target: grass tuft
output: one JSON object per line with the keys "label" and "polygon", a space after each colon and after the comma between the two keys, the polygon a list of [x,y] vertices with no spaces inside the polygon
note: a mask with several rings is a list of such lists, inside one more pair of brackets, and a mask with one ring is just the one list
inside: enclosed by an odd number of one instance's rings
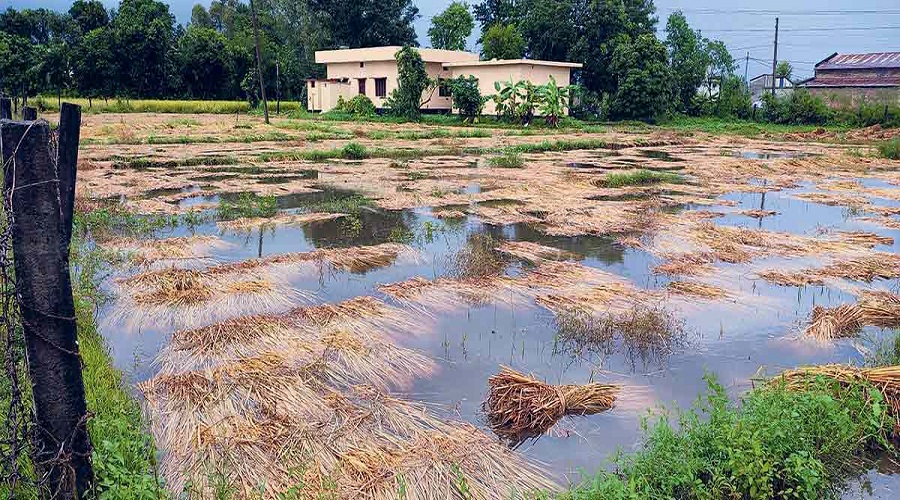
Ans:
{"label": "grass tuft", "polygon": [[900,160],[900,137],[895,137],[892,139],[878,144],[879,155],[883,158],[895,160]]}
{"label": "grass tuft", "polygon": [[510,151],[498,156],[490,157],[488,161],[489,166],[496,168],[522,168],[524,165],[524,158],[518,152]]}
{"label": "grass tuft", "polygon": [[605,177],[597,181],[598,187],[616,188],[628,186],[642,186],[660,183],[680,184],[684,182],[684,178],[680,175],[669,172],[662,172],[643,169],[633,171],[607,174]]}

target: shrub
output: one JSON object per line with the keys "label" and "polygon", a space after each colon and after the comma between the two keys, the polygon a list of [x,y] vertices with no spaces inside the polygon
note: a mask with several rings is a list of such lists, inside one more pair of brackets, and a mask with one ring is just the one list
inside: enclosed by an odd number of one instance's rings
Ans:
{"label": "shrub", "polygon": [[260,196],[250,193],[241,193],[236,200],[222,200],[218,208],[218,216],[220,220],[226,221],[241,218],[252,218],[256,217],[267,218],[274,216],[277,211],[277,205],[275,196]]}
{"label": "shrub", "polygon": [[362,145],[356,142],[349,142],[342,148],[340,153],[342,158],[346,159],[355,160],[360,160],[364,159],[368,156],[368,152],[366,148]]}
{"label": "shrub", "polygon": [[673,425],[664,414],[653,424],[645,422],[645,448],[633,455],[620,455],[616,460],[616,473],[603,472],[592,482],[569,492],[568,498],[636,499],[641,498],[840,498],[840,478],[845,476],[849,464],[858,463],[860,453],[889,447],[886,438],[894,421],[886,416],[884,400],[880,392],[865,384],[843,386],[831,380],[812,377],[804,390],[792,391],[780,386],[768,386],[749,392],[740,407],[730,404],[725,389],[709,375],[707,395]]}
{"label": "shrub", "polygon": [[394,114],[413,121],[418,119],[420,115],[422,102],[422,95],[429,87],[434,88],[434,82],[429,78],[425,68],[425,64],[417,50],[409,46],[405,46],[395,54],[398,70],[398,87],[392,91],[385,102],[385,106]]}
{"label": "shrub", "polygon": [[900,137],[894,137],[892,140],[883,142],[878,145],[878,150],[881,157],[894,160],[900,160]]}
{"label": "shrub", "polygon": [[829,122],[834,115],[832,111],[821,98],[814,96],[804,89],[797,89],[783,97],[779,97],[768,94],[763,94],[763,119],[771,123],[783,124],[812,125],[823,125]]}
{"label": "shrub", "polygon": [[343,96],[339,96],[338,101],[334,109],[338,112],[348,113],[355,117],[360,117],[373,116],[376,112],[376,108],[372,101],[366,96],[359,93],[348,101],[344,100]]}
{"label": "shrub", "polygon": [[460,76],[446,83],[450,88],[453,107],[457,108],[461,116],[468,121],[474,121],[477,116],[481,114],[486,100],[481,94],[479,88],[478,79],[471,75],[467,77]]}

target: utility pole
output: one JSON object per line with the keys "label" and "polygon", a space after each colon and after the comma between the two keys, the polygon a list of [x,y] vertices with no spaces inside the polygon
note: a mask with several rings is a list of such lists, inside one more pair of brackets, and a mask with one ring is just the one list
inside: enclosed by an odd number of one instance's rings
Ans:
{"label": "utility pole", "polygon": [[748,77],[749,56],[749,50],[746,55],[745,64],[745,73],[744,77],[745,83],[749,84]]}
{"label": "utility pole", "polygon": [[776,93],[776,75],[775,75],[777,64],[778,38],[779,18],[776,16],[775,33],[774,46],[774,50],[772,68],[772,96],[774,97]]}
{"label": "utility pole", "polygon": [[255,39],[255,48],[258,76],[264,111],[264,122],[269,125],[269,117],[262,69],[261,60],[260,41],[257,17],[253,0],[250,0],[251,13]]}
{"label": "utility pole", "polygon": [[276,96],[277,100],[276,109],[276,114],[280,114],[280,68],[279,61],[276,57]]}

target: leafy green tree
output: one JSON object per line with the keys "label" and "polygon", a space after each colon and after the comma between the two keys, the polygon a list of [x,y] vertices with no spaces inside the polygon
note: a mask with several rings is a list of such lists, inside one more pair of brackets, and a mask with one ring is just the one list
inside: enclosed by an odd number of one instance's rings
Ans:
{"label": "leafy green tree", "polygon": [[30,69],[35,65],[37,57],[34,45],[27,38],[0,31],[0,87],[6,95],[24,95],[30,82]]}
{"label": "leafy green tree", "polygon": [[575,0],[558,0],[554,1],[538,0],[526,0],[525,12],[518,25],[526,44],[528,57],[533,59],[559,61],[567,60],[578,36],[578,32],[573,22],[576,7],[583,4]]}
{"label": "leafy green tree", "polygon": [[671,67],[676,110],[681,112],[688,113],[692,111],[692,102],[699,88],[706,79],[707,69],[710,65],[709,54],[706,49],[705,42],[701,35],[690,28],[685,17],[681,11],[676,11],[669,16],[666,26],[666,43],[669,53],[669,63]]}
{"label": "leafy green tree", "polygon": [[205,99],[228,98],[227,92],[231,89],[221,84],[232,79],[232,59],[228,48],[227,41],[223,35],[212,29],[191,25],[179,40],[178,53],[180,74],[188,95],[192,97]]}
{"label": "leafy green tree", "polygon": [[85,35],[79,45],[75,47],[72,63],[76,89],[83,96],[88,97],[90,107],[92,98],[113,96],[118,89],[117,84],[119,74],[117,57],[115,50],[116,45],[114,33],[107,27],[93,29]]}
{"label": "leafy green tree", "polygon": [[711,92],[714,85],[718,82],[724,81],[725,78],[733,74],[736,68],[735,62],[728,50],[724,42],[716,40],[711,41],[707,40],[705,45],[708,65],[707,70],[707,87]]}
{"label": "leafy green tree", "polygon": [[617,81],[609,70],[609,67],[615,47],[620,41],[628,39],[628,17],[622,2],[614,0],[592,0],[584,10],[579,12],[575,22],[584,27],[570,52],[570,59],[584,63],[580,82],[586,91],[598,95],[615,91]]}
{"label": "leafy green tree", "polygon": [[84,34],[98,28],[105,27],[109,22],[109,15],[102,3],[98,0],[75,0],[69,10],[69,14]]}
{"label": "leafy green tree", "polygon": [[409,0],[310,0],[310,6],[326,16],[331,45],[335,47],[346,46],[353,48],[392,45],[417,46],[417,41],[413,23],[419,16],[418,8]]}
{"label": "leafy green tree", "polygon": [[483,60],[500,59],[519,59],[524,55],[525,47],[525,40],[514,25],[509,24],[505,25],[493,25],[482,35],[482,47],[481,56]]}
{"label": "leafy green tree", "polygon": [[776,77],[783,78],[790,80],[792,75],[793,71],[792,65],[787,61],[781,61],[777,63],[775,73]]}
{"label": "leafy green tree", "polygon": [[719,87],[719,95],[716,104],[715,115],[725,118],[738,118],[745,119],[749,117],[752,110],[752,104],[750,90],[743,78],[730,74],[722,78]]}
{"label": "leafy green tree", "polygon": [[113,19],[112,26],[115,34],[117,58],[121,71],[118,79],[126,84],[126,88],[130,94],[141,97],[166,95],[168,88],[167,59],[173,46],[175,20],[167,4],[154,0],[122,0],[117,16]]}
{"label": "leafy green tree", "polygon": [[214,28],[211,16],[204,6],[201,4],[195,4],[192,9],[191,14],[190,26],[201,28]]}
{"label": "leafy green tree", "polygon": [[427,32],[433,48],[452,50],[464,50],[466,41],[474,27],[474,19],[468,9],[467,4],[455,0],[446,10],[432,19],[432,25]]}
{"label": "leafy green tree", "polygon": [[486,102],[486,98],[481,95],[478,79],[471,75],[467,77],[460,76],[446,83],[450,88],[453,107],[459,110],[460,115],[467,121],[474,121],[481,113]]}
{"label": "leafy green tree", "polygon": [[506,25],[519,23],[525,10],[522,0],[483,0],[483,2],[473,5],[474,17],[479,23],[483,33],[489,28],[495,25]]}
{"label": "leafy green tree", "polygon": [[665,46],[652,34],[643,34],[633,41],[624,41],[618,44],[614,52],[610,68],[619,83],[612,99],[610,113],[614,119],[638,119],[652,122],[660,118],[667,112],[672,93],[670,82],[672,76],[668,66]]}
{"label": "leafy green tree", "polygon": [[426,90],[434,87],[435,83],[427,74],[424,62],[416,48],[405,46],[395,54],[398,71],[398,87],[393,90],[386,101],[385,106],[390,109],[392,113],[412,121],[417,120],[421,112],[420,108],[423,104],[422,97]]}

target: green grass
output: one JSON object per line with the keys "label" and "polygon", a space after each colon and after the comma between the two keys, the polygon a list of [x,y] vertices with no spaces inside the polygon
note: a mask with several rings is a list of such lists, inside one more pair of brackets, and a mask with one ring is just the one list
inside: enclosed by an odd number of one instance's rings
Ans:
{"label": "green grass", "polygon": [[158,136],[152,135],[145,137],[109,137],[89,138],[82,140],[82,144],[123,145],[152,144],[160,145],[171,144],[247,143],[260,142],[276,142],[298,140],[297,136],[275,131],[229,136],[195,135],[164,135]]}
{"label": "green grass", "polygon": [[366,147],[356,142],[349,142],[341,148],[340,153],[341,158],[352,160],[361,160],[368,157],[368,152]]}
{"label": "green grass", "polygon": [[488,159],[488,165],[495,168],[522,168],[525,163],[524,159],[520,153],[512,151],[496,156],[493,156]]}
{"label": "green grass", "polygon": [[612,173],[608,174],[602,179],[596,182],[599,187],[618,188],[628,186],[640,186],[661,183],[679,184],[684,182],[684,178],[677,174],[669,172],[661,172],[642,169],[632,171]]}
{"label": "green grass", "polygon": [[822,128],[833,131],[843,131],[851,128],[845,125],[831,125],[823,127],[815,125],[790,125],[766,123],[736,119],[726,119],[715,117],[697,117],[677,116],[659,125],[660,128],[682,131],[687,133],[702,132],[717,135],[736,135],[748,137],[758,137],[769,134],[778,135],[787,133],[810,132]]}
{"label": "green grass", "polygon": [[[88,99],[82,98],[63,98],[62,101],[80,105],[84,113],[135,113],[139,112],[154,113],[204,113],[225,114],[246,113],[251,111],[249,104],[245,101],[199,100],[166,100],[144,99],[93,99],[91,106]],[[35,99],[29,104],[42,106],[46,112],[58,112],[58,106],[56,96],[41,96]],[[296,112],[302,108],[302,104],[298,102],[291,102],[281,101],[281,112]],[[274,112],[274,104],[270,103],[270,112]]]}
{"label": "green grass", "polygon": [[893,420],[887,415],[885,402],[878,390],[863,384],[843,387],[831,380],[811,377],[807,390],[789,391],[780,386],[756,388],[744,398],[741,405],[730,404],[724,387],[708,376],[709,392],[689,411],[678,415],[677,426],[666,414],[644,422],[644,448],[634,454],[619,454],[615,459],[615,472],[601,472],[592,480],[562,495],[567,499],[622,499],[675,498],[713,499],[726,498],[764,499],[799,498],[839,498],[843,480],[861,473],[867,464],[859,458],[876,450],[892,449],[887,439],[892,430]]}
{"label": "green grass", "polygon": [[177,159],[130,158],[113,158],[113,163],[112,167],[115,169],[132,169],[143,170],[153,168],[173,168],[199,166],[229,165],[238,163],[237,158],[232,156],[214,156],[210,155]]}
{"label": "green grass", "polygon": [[895,160],[900,160],[900,137],[894,137],[893,139],[879,143],[877,147],[880,156],[883,158]]}

